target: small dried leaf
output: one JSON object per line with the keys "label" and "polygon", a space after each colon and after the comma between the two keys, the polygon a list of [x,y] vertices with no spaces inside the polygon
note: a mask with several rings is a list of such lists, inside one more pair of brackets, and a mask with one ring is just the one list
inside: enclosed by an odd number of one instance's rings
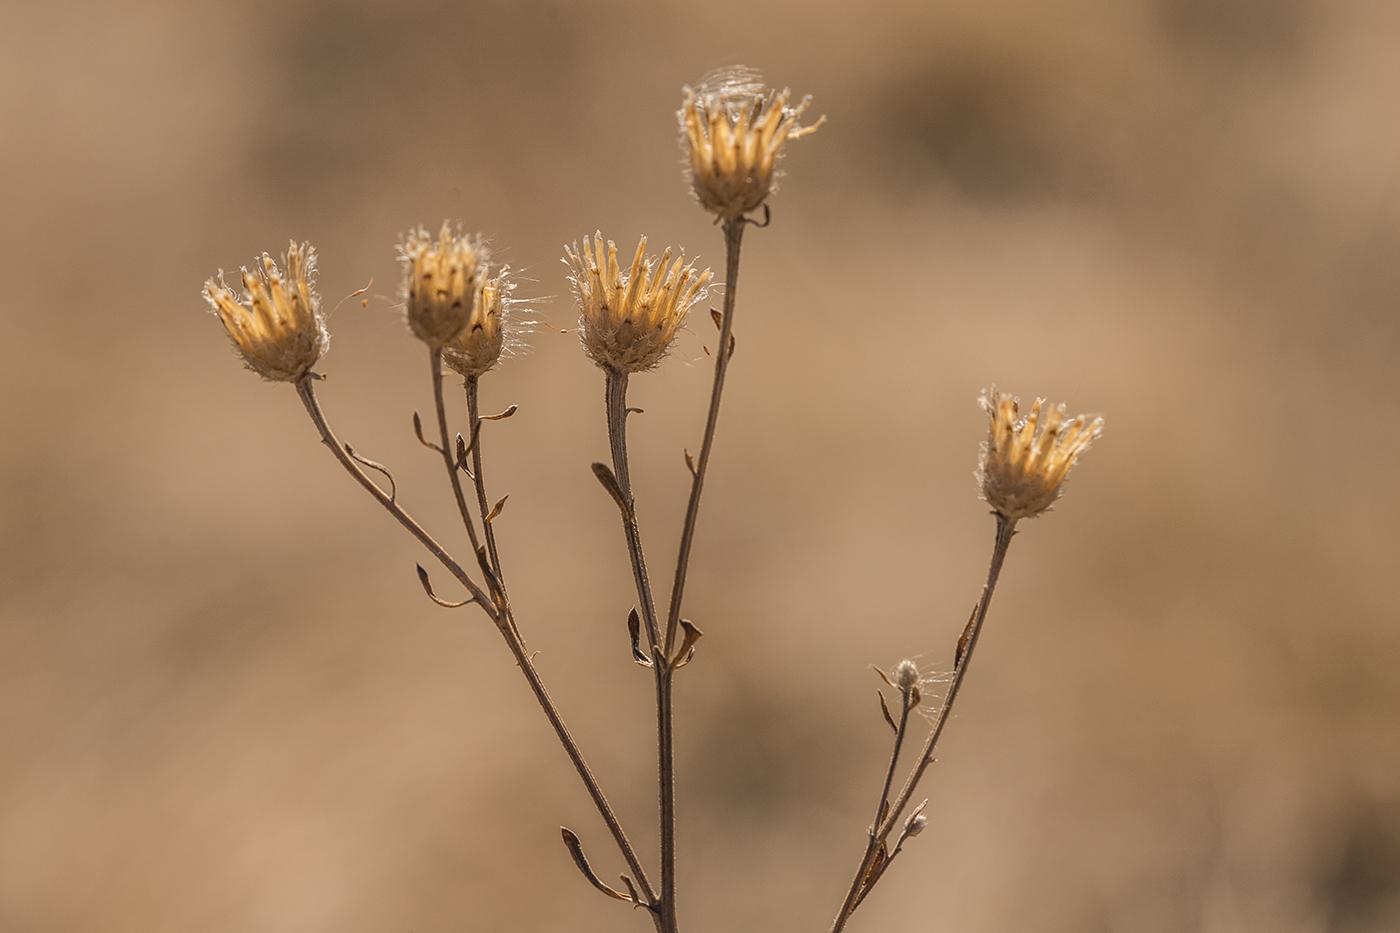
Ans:
{"label": "small dried leaf", "polygon": [[965,628],[958,641],[955,653],[955,669],[960,666],[967,647],[967,643],[970,637],[980,603],[979,606],[975,606]]}
{"label": "small dried leaf", "polygon": [[885,683],[893,689],[898,690],[900,689],[889,677],[885,672],[878,667],[872,666],[873,668]]}
{"label": "small dried leaf", "polygon": [[696,467],[692,456],[686,448],[684,454],[686,464],[693,477],[696,473]]}
{"label": "small dried leaf", "polygon": [[636,663],[648,668],[653,668],[653,662],[642,650],[640,646],[640,618],[635,607],[630,612],[628,618],[628,626],[633,658]]}
{"label": "small dried leaf", "polygon": [[483,521],[490,523],[502,512],[504,505],[509,495],[502,497],[496,504]]}
{"label": "small dried leaf", "polygon": [[614,500],[622,513],[623,520],[629,524],[633,523],[635,519],[631,504],[627,500],[610,467],[600,462],[596,462],[592,464],[593,472],[605,489]]}
{"label": "small dried leaf", "polygon": [[883,693],[877,689],[877,695],[879,698],[882,711],[885,720],[896,733],[898,733],[898,728],[892,717]]}
{"label": "small dried leaf", "polygon": [[391,487],[389,497],[391,504],[396,501],[396,484],[391,474],[386,467],[376,462],[363,457],[356,452],[349,443],[344,443],[344,448],[347,455],[361,464],[382,473],[389,482]]}
{"label": "small dried leaf", "polygon": [[721,313],[716,309],[712,307],[710,311],[712,319],[717,329],[721,329],[723,320]]}
{"label": "small dried leaf", "polygon": [[441,452],[441,449],[435,444],[428,441],[424,436],[422,429],[422,423],[418,412],[414,410],[413,417],[413,422],[415,434],[420,443],[433,450]]}
{"label": "small dried leaf", "polygon": [[736,343],[736,339],[735,335],[731,333],[730,337],[728,354],[731,358],[735,349]]}
{"label": "small dried leaf", "polygon": [[594,887],[613,898],[623,900],[634,900],[626,895],[611,888],[599,880],[591,868],[584,854],[578,837],[569,829],[561,827],[562,838],[576,865],[584,876]]}
{"label": "small dried leaf", "polygon": [[431,585],[429,576],[426,570],[420,565],[416,565],[417,572],[420,582],[429,598],[437,604],[445,608],[457,608],[468,604],[475,601],[475,597],[459,602],[450,602],[443,600],[436,596]]}
{"label": "small dried leaf", "polygon": [[694,646],[703,633],[688,620],[681,618],[680,623],[684,633],[682,642],[671,665],[671,670],[676,670],[686,665],[694,655]]}
{"label": "small dried leaf", "polygon": [[479,420],[484,421],[492,421],[503,420],[510,417],[517,412],[519,406],[513,404],[504,411],[494,415],[480,416]]}

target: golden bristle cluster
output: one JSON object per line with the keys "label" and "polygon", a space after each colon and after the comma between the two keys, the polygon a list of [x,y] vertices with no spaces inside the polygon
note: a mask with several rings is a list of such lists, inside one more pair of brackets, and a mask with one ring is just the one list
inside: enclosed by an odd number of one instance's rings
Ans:
{"label": "golden bristle cluster", "polygon": [[580,310],[580,332],[583,349],[598,366],[621,373],[635,373],[655,368],[672,344],[688,310],[704,296],[711,274],[710,270],[697,271],[693,262],[687,265],[682,254],[671,264],[671,249],[666,249],[659,259],[645,256],[646,238],[642,236],[629,272],[624,275],[618,262],[616,246],[596,233],[592,243],[585,235],[582,248],[565,246],[565,261]]}
{"label": "golden bristle cluster", "polygon": [[1079,456],[1102,431],[1103,419],[1080,415],[1066,424],[1065,405],[1047,406],[1042,398],[1036,400],[1028,417],[1018,421],[1019,407],[1015,397],[1000,393],[994,386],[979,399],[989,416],[989,437],[982,447],[978,477],[984,497],[997,513],[1010,520],[1033,517],[1047,510],[1059,496],[1065,479]]}
{"label": "golden bristle cluster", "polygon": [[312,288],[316,255],[310,245],[292,242],[284,258],[285,275],[265,252],[252,269],[242,268],[243,301],[225,284],[222,269],[217,280],[209,278],[204,287],[205,296],[249,368],[270,381],[295,381],[304,377],[327,351],[329,338],[319,300]]}
{"label": "golden bristle cluster", "polygon": [[404,271],[403,295],[407,322],[412,333],[430,346],[444,346],[459,336],[469,325],[479,277],[485,263],[485,250],[478,239],[465,237],[444,221],[436,241],[422,228],[410,232],[400,247],[400,256]]}
{"label": "golden bristle cluster", "polygon": [[684,87],[685,100],[678,114],[694,193],[703,207],[728,221],[758,208],[772,191],[776,167],[787,141],[814,132],[826,117],[809,126],[799,126],[799,120],[810,104],[810,97],[803,98],[796,106],[790,106],[790,90],[774,91],[765,87],[757,73],[742,67],[713,72],[696,88]]}
{"label": "golden bristle cluster", "polygon": [[443,347],[443,357],[448,366],[463,376],[469,378],[478,377],[493,368],[514,341],[519,323],[512,311],[513,300],[511,294],[517,285],[508,278],[510,267],[504,265],[494,277],[489,278],[484,274],[480,275],[467,327],[455,338]]}

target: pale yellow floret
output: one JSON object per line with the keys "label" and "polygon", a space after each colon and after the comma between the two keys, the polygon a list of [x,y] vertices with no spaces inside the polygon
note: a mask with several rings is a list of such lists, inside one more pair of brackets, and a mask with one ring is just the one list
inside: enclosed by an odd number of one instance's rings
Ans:
{"label": "pale yellow floret", "polygon": [[810,97],[803,98],[796,106],[790,106],[791,94],[787,88],[775,92],[764,87],[756,74],[744,69],[733,69],[709,75],[697,88],[684,87],[685,101],[678,115],[689,160],[689,173],[694,192],[703,207],[725,219],[732,219],[760,207],[773,188],[777,164],[786,142],[814,132],[826,117],[809,126],[799,126],[799,120],[810,105]]}
{"label": "pale yellow floret", "polygon": [[513,302],[510,296],[517,285],[507,278],[511,267],[505,266],[492,278],[480,276],[467,328],[443,348],[444,361],[454,370],[465,377],[478,377],[494,367],[507,349],[514,343],[519,324],[511,308]]}
{"label": "pale yellow floret", "polygon": [[672,251],[667,247],[659,259],[645,256],[646,237],[641,238],[629,272],[622,274],[615,244],[596,233],[592,243],[585,235],[582,248],[565,246],[565,261],[571,271],[569,276],[580,308],[580,336],[584,350],[598,366],[622,373],[642,372],[655,367],[673,343],[689,309],[704,296],[711,274],[710,270],[697,271],[693,262],[686,265],[683,254],[671,262]]}
{"label": "pale yellow floret", "polygon": [[218,280],[209,279],[203,293],[249,368],[264,378],[273,381],[294,381],[306,375],[327,350],[329,339],[318,297],[312,287],[316,255],[310,245],[292,242],[284,259],[285,277],[271,257],[264,253],[251,270],[244,268],[240,271],[245,296],[241,302],[235,292],[225,284],[221,270]]}
{"label": "pale yellow floret", "polygon": [[422,228],[410,232],[400,247],[400,257],[404,270],[403,294],[407,322],[413,335],[431,346],[443,346],[459,336],[467,327],[471,318],[479,273],[485,262],[485,250],[478,239],[463,236],[444,221],[436,241]]}
{"label": "pale yellow floret", "polygon": [[989,436],[982,448],[978,477],[984,497],[1000,515],[1012,520],[1036,516],[1049,509],[1058,497],[1069,472],[1079,456],[1102,431],[1103,419],[1080,415],[1066,424],[1065,405],[1047,406],[1042,398],[1036,400],[1028,417],[1018,422],[1019,407],[1015,397],[999,393],[994,385],[979,401],[989,416]]}

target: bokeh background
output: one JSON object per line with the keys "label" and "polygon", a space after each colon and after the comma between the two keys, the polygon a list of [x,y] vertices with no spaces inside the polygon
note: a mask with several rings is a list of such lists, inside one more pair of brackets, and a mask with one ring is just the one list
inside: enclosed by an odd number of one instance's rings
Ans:
{"label": "bokeh background", "polygon": [[[244,373],[199,296],[204,278],[299,238],[315,243],[334,337],[320,394],[341,437],[394,469],[404,503],[457,545],[439,465],[412,439],[411,411],[431,406],[424,355],[397,318],[395,243],[408,227],[459,217],[527,278],[518,293],[557,328],[573,325],[561,246],[597,229],[626,244],[642,233],[722,266],[721,239],[682,184],[674,114],[682,85],[723,64],[746,63],[813,99],[829,124],[792,146],[770,226],[746,237],[735,358],[686,611],[707,634],[679,689],[682,917],[687,930],[825,930],[860,854],[888,748],[871,669],[910,657],[943,674],[984,575],[993,526],[971,480],[984,420],[974,400],[990,384],[1107,416],[1107,430],[1055,510],[1017,537],[969,684],[926,784],[931,822],[856,917],[851,930],[1373,933],[1400,929],[1400,621],[1396,571],[1400,446],[1400,7],[1389,0],[1022,0],[846,3],[152,2],[3,4],[0,20],[0,928],[10,932],[646,930],[648,923],[585,885],[558,840],[572,826],[605,878],[623,867],[499,638],[479,615],[431,606],[413,574],[422,553],[326,456],[291,390]],[[485,435],[492,494],[511,496],[498,528],[523,629],[549,684],[642,851],[656,853],[650,676],[629,662],[624,620],[633,599],[615,512],[587,468],[605,455],[601,377],[567,336],[545,329],[483,386],[485,408],[521,407]],[[710,324],[701,313],[661,371],[634,381],[633,468],[655,575],[667,577],[707,393]]]}

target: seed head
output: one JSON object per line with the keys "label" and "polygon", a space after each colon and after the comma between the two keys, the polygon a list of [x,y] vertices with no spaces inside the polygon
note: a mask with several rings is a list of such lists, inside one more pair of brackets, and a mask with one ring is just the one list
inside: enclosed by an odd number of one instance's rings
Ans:
{"label": "seed head", "polygon": [[443,358],[447,365],[465,377],[478,377],[493,368],[500,358],[518,345],[523,323],[513,309],[515,302],[511,295],[517,285],[509,279],[510,266],[503,266],[494,278],[487,278],[484,272],[480,275],[467,328],[443,348]]}
{"label": "seed head", "polygon": [[760,207],[773,188],[776,166],[786,142],[814,132],[826,117],[807,127],[797,125],[810,103],[808,96],[792,107],[790,90],[775,91],[766,87],[757,72],[741,67],[710,72],[696,88],[685,87],[683,107],[678,113],[683,146],[688,156],[688,172],[694,193],[703,207],[727,221]]}
{"label": "seed head", "polygon": [[906,693],[919,684],[919,673],[917,665],[911,660],[906,659],[900,662],[895,671],[895,681],[898,687]]}
{"label": "seed head", "polygon": [[989,437],[982,445],[978,477],[983,496],[996,512],[1011,520],[1033,517],[1049,509],[1058,497],[1067,476],[1079,456],[1102,431],[1103,418],[1079,415],[1071,423],[1065,424],[1065,405],[1045,406],[1045,399],[1037,399],[1028,418],[1018,421],[1018,401],[1010,395],[1000,393],[994,386],[978,400],[989,415]]}
{"label": "seed head", "polygon": [[316,259],[314,249],[308,244],[291,242],[283,260],[285,276],[267,253],[255,260],[251,271],[246,267],[240,270],[244,293],[242,302],[225,282],[222,269],[217,279],[207,279],[204,288],[205,298],[221,321],[248,368],[270,381],[295,381],[306,375],[328,349],[329,337],[319,299],[312,287]]}
{"label": "seed head", "polygon": [[655,367],[671,346],[690,307],[704,297],[711,270],[697,271],[694,262],[686,265],[683,254],[671,262],[671,251],[668,247],[659,258],[645,256],[646,237],[641,238],[629,272],[622,274],[613,240],[605,243],[598,232],[591,243],[585,235],[581,251],[576,244],[564,247],[569,276],[580,310],[580,333],[583,350],[600,367],[622,373],[643,372]]}
{"label": "seed head", "polygon": [[423,227],[410,232],[398,249],[404,272],[403,295],[408,325],[414,336],[432,346],[444,346],[462,333],[469,325],[479,276],[485,263],[486,253],[478,238],[466,238],[444,221],[436,243]]}

